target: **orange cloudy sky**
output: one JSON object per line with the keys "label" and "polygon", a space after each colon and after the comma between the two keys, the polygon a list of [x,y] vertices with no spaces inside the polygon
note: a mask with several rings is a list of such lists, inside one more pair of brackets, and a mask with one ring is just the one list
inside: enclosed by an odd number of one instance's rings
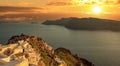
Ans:
{"label": "orange cloudy sky", "polygon": [[[120,0],[1,0],[0,5],[0,21],[16,21],[33,20],[40,20],[55,19],[65,17],[81,17],[79,18],[86,17],[90,17],[101,18],[108,19],[119,20],[120,18]],[[97,9],[99,10],[96,10]]]}

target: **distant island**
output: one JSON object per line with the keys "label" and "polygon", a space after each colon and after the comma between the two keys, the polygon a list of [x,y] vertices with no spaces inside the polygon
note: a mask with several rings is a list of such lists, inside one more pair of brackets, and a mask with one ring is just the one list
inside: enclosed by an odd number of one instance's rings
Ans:
{"label": "distant island", "polygon": [[42,23],[42,24],[49,25],[56,25],[65,26],[67,28],[77,30],[89,30],[93,31],[97,30],[101,30],[116,31],[120,31],[120,21],[110,20],[106,19],[92,18],[76,18],[73,17],[69,18],[63,18],[56,20],[48,20]]}

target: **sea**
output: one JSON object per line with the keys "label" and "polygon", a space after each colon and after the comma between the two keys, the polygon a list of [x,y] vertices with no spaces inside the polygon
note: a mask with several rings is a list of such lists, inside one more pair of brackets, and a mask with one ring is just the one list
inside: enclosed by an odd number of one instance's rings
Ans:
{"label": "sea", "polygon": [[12,36],[16,35],[20,35],[22,33],[27,35],[31,35],[40,37],[44,40],[55,49],[60,47],[64,47],[65,48],[70,49],[73,54],[77,54],[79,57],[84,58],[90,61],[97,66],[120,66],[120,32],[104,31],[96,31],[78,30],[74,30],[68,29],[62,26],[50,25],[44,25],[40,23],[32,23],[26,22],[23,22],[19,23],[0,23],[0,43],[2,44],[6,44],[8,39]]}

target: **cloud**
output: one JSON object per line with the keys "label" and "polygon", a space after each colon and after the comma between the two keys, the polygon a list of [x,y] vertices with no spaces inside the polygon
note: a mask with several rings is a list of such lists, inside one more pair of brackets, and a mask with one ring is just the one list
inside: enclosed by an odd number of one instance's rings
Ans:
{"label": "cloud", "polygon": [[92,4],[90,5],[95,4],[120,4],[120,0],[76,0],[74,1],[79,2],[85,4]]}
{"label": "cloud", "polygon": [[43,8],[30,7],[20,7],[8,6],[0,6],[0,12],[31,12],[35,10],[39,10],[38,9],[42,10]]}
{"label": "cloud", "polygon": [[30,13],[28,14],[9,14],[1,16],[0,17],[0,22],[15,22],[13,21],[17,22],[30,21],[42,21],[46,20],[57,19],[62,17],[66,17],[71,14],[66,14],[58,13],[60,14],[52,13],[40,13],[32,14],[34,13]]}
{"label": "cloud", "polygon": [[77,5],[81,5],[86,4],[90,5],[97,4],[104,4],[108,5],[112,4],[116,5],[114,4],[120,4],[120,0],[61,0],[59,1],[50,2],[46,5],[51,6],[64,6]]}
{"label": "cloud", "polygon": [[65,6],[74,5],[70,2],[68,1],[62,2],[64,1],[60,2],[51,2],[46,5],[51,6]]}
{"label": "cloud", "polygon": [[0,19],[2,21],[21,21],[30,20],[28,21],[32,20],[32,18],[20,17],[16,17],[12,18],[4,18]]}
{"label": "cloud", "polygon": [[118,4],[120,4],[120,0],[118,0]]}
{"label": "cloud", "polygon": [[38,20],[42,21],[41,20],[49,19],[53,19],[59,17],[58,15],[57,17],[55,13],[55,17],[53,14],[47,13],[48,10],[44,7],[38,7],[40,8],[36,7],[21,7],[7,6],[0,6],[0,22],[3,21],[1,22],[6,22],[13,21],[11,22],[16,21],[30,21],[34,20],[35,21],[40,21]]}
{"label": "cloud", "polygon": [[30,3],[23,1],[20,2],[16,5],[21,6],[29,6],[30,4]]}

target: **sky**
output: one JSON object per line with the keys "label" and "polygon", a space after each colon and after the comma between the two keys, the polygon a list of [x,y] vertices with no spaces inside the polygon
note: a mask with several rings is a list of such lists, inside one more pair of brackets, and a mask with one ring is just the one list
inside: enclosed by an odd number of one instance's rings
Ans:
{"label": "sky", "polygon": [[119,20],[120,20],[120,0],[1,0],[0,5],[0,21],[26,21],[24,20],[29,21],[36,21],[54,19],[62,18],[73,17],[86,18],[90,17],[106,19]]}

